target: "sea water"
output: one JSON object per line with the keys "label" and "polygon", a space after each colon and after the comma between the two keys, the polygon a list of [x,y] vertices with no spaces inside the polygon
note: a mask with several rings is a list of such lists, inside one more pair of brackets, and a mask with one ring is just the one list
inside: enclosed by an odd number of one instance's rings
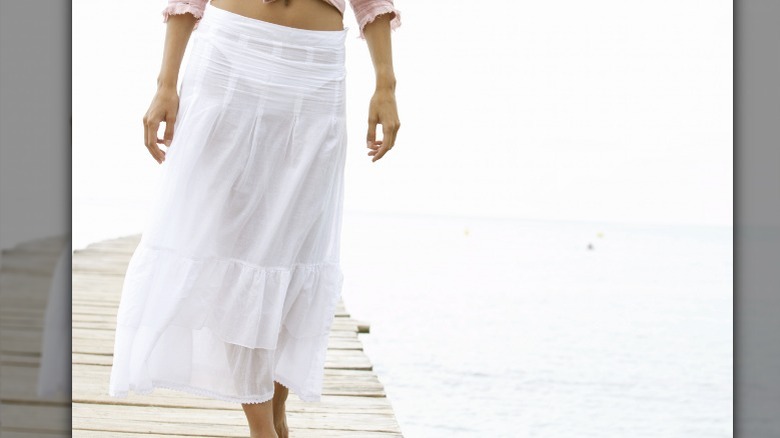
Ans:
{"label": "sea water", "polygon": [[371,332],[360,337],[395,411],[404,436],[411,438],[452,437],[728,437],[732,432],[732,228],[682,225],[654,225],[401,215],[346,214],[341,258],[345,275],[343,298],[352,317],[370,322]]}

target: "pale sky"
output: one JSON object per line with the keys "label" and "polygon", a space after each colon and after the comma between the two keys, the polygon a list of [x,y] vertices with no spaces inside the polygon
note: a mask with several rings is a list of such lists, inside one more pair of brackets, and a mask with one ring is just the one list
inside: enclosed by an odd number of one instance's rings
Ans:
{"label": "pale sky", "polygon": [[[345,210],[352,211],[389,212],[540,219],[732,225],[732,4],[725,1],[492,1],[486,4],[454,0],[443,2],[395,0],[404,24],[392,34],[401,129],[394,150],[373,164],[364,145],[368,103],[375,78],[365,41],[359,39],[354,16],[347,10],[349,151],[347,161]],[[73,2],[73,192],[74,238],[97,227],[115,226],[117,235],[141,231],[137,219],[150,200],[159,167],[144,148],[141,120],[154,94],[165,34],[160,14],[164,1],[112,5],[94,0]]]}

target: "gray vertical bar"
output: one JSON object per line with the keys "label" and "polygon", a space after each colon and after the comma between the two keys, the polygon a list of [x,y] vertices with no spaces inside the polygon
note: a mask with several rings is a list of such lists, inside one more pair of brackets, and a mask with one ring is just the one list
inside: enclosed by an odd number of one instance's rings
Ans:
{"label": "gray vertical bar", "polygon": [[[0,358],[0,435],[69,436],[71,428],[70,364],[71,314],[70,281],[71,178],[70,43],[70,2],[55,0],[0,0],[0,248],[0,308],[1,351]],[[44,332],[48,333],[49,348],[43,349]],[[59,266],[57,280],[53,284],[55,265]]]}
{"label": "gray vertical bar", "polygon": [[735,172],[736,176],[735,241],[735,430],[738,437],[765,438],[780,436],[780,47],[780,2],[773,0],[750,0],[735,3]]}

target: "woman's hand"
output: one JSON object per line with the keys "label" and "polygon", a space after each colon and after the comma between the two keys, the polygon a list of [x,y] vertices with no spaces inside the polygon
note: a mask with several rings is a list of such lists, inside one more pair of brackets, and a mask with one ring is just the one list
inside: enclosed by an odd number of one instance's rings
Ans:
{"label": "woman's hand", "polygon": [[[174,132],[174,126],[177,114],[179,103],[179,97],[176,91],[175,87],[160,87],[154,97],[147,112],[143,117],[144,131],[144,141],[147,148],[153,157],[158,163],[162,163],[165,158],[165,151],[158,147],[158,144],[165,144],[166,147],[170,145],[172,141]],[[159,126],[161,122],[165,122],[166,126],[163,139],[157,138]]]}
{"label": "woman's hand", "polygon": [[[398,116],[394,88],[377,88],[370,102],[369,109],[367,141],[367,147],[371,149],[368,153],[369,156],[373,156],[372,163],[382,158],[386,152],[390,150],[394,145],[397,134],[400,127],[400,122]],[[383,140],[376,140],[376,132],[377,124],[381,124],[383,131]]]}

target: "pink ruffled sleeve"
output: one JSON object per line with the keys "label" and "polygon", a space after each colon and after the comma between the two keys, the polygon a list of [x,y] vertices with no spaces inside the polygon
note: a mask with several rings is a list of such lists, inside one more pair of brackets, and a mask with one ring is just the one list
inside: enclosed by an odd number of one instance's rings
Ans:
{"label": "pink ruffled sleeve", "polygon": [[198,24],[204,13],[206,6],[208,0],[168,0],[168,5],[162,10],[163,19],[163,23],[166,23],[171,15],[190,13],[197,19],[194,28],[197,28]]}
{"label": "pink ruffled sleeve", "polygon": [[389,13],[393,14],[390,25],[392,31],[401,26],[400,11],[395,8],[392,0],[350,0],[351,5],[358,23],[359,31],[358,38],[365,39],[364,30],[365,25],[373,21],[378,16],[382,14]]}

